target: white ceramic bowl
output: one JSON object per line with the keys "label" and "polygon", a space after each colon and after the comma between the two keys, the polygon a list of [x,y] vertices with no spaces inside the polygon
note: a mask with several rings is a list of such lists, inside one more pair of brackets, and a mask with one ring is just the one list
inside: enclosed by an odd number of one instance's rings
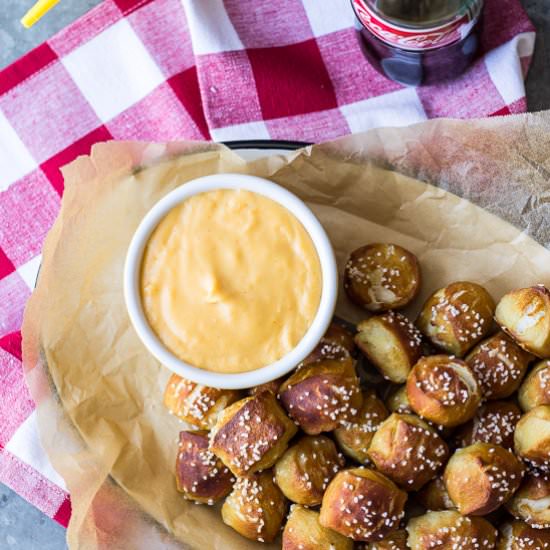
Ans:
{"label": "white ceramic bowl", "polygon": [[[217,174],[189,181],[169,193],[153,206],[140,223],[130,243],[124,268],[124,295],[129,317],[140,339],[152,355],[164,365],[179,375],[203,385],[228,389],[247,388],[273,380],[289,372],[312,351],[324,334],[330,323],[334,312],[337,295],[337,269],[332,246],[326,233],[318,220],[308,207],[296,196],[282,187],[266,179],[242,174]],[[272,199],[292,212],[302,224],[312,239],[320,261],[322,277],[322,290],[320,304],[311,326],[296,347],[276,362],[250,372],[226,374],[209,371],[184,362],[175,355],[161,342],[148,323],[142,307],[140,292],[140,273],[144,249],[152,232],[170,210],[191,196],[217,189],[242,189],[251,191]]]}

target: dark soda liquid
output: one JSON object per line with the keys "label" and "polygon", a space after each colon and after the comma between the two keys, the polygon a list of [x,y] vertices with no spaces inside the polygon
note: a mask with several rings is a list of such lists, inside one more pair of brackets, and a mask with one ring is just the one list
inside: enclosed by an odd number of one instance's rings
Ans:
{"label": "dark soda liquid", "polygon": [[[468,68],[476,57],[479,48],[481,21],[481,16],[466,37],[451,44],[426,50],[407,50],[383,41],[366,28],[356,18],[356,26],[363,51],[370,62],[378,71],[394,81],[410,86],[429,85],[456,78]],[[406,28],[416,29],[432,27],[452,18],[460,6],[462,0],[377,0],[374,4],[376,11],[387,21]]]}

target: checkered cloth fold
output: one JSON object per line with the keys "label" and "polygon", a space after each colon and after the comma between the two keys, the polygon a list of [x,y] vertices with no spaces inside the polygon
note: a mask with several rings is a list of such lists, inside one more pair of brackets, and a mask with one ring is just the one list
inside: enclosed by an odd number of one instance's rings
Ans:
{"label": "checkered cloth fold", "polygon": [[419,89],[405,88],[378,75],[362,56],[353,27],[353,14],[348,0],[182,0],[122,0],[105,0],[102,4],[0,73],[0,480],[51,517],[66,525],[70,514],[70,503],[63,481],[51,466],[39,443],[34,406],[22,377],[20,329],[24,306],[34,286],[43,240],[59,209],[63,183],[59,167],[81,154],[86,154],[94,142],[111,139],[163,140],[272,138],[319,141],[375,127],[404,125],[435,117],[475,117],[524,111],[526,107],[523,80],[533,51],[534,31],[518,0],[487,0],[482,44],[483,56],[464,76],[453,82]]}

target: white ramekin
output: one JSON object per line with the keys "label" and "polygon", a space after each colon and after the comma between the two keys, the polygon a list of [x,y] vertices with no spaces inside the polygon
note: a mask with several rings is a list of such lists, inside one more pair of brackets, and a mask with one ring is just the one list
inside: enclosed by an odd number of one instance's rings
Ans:
{"label": "white ramekin", "polygon": [[[151,354],[166,367],[181,376],[203,385],[228,389],[247,388],[273,380],[289,372],[313,350],[330,324],[336,304],[338,279],[336,262],[329,238],[318,220],[308,207],[297,196],[271,181],[259,177],[237,174],[218,174],[199,178],[188,182],[170,192],[152,207],[140,223],[129,245],[124,268],[124,295],[129,317],[140,339]],[[140,276],[143,252],[151,234],[158,224],[170,210],[191,196],[216,189],[240,189],[249,190],[274,200],[292,212],[302,224],[312,239],[320,261],[322,277],[322,290],[320,304],[311,326],[296,347],[276,362],[253,371],[233,374],[223,374],[198,368],[181,360],[162,343],[150,326],[142,308],[140,288]]]}

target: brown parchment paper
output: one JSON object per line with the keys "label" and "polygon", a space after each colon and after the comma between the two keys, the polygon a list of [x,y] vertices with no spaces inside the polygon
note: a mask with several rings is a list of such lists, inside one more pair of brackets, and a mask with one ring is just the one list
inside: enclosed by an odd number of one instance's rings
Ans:
{"label": "brown parchment paper", "polygon": [[[39,281],[26,309],[23,330],[24,365],[29,386],[36,401],[41,440],[54,466],[63,477],[72,496],[73,515],[66,535],[71,549],[170,549],[181,548],[228,550],[261,547],[238,536],[221,522],[218,507],[205,507],[185,502],[175,491],[173,474],[177,435],[183,424],[163,410],[162,395],[169,372],[146,353],[129,323],[122,297],[122,271],[127,245],[142,216],[163,194],[195,177],[222,171],[249,173],[269,177],[304,198],[325,226],[335,249],[340,271],[350,250],[370,241],[394,241],[417,253],[424,273],[423,291],[409,313],[413,314],[429,292],[453,280],[468,279],[484,284],[497,300],[509,288],[550,281],[550,232],[547,220],[550,197],[550,115],[544,113],[477,121],[434,121],[402,129],[380,129],[305,149],[288,157],[276,156],[247,163],[220,145],[193,143],[154,144],[111,142],[94,146],[90,157],[80,157],[64,169],[66,185],[60,214],[45,243]],[[352,322],[364,315],[340,297],[336,313]]]}

